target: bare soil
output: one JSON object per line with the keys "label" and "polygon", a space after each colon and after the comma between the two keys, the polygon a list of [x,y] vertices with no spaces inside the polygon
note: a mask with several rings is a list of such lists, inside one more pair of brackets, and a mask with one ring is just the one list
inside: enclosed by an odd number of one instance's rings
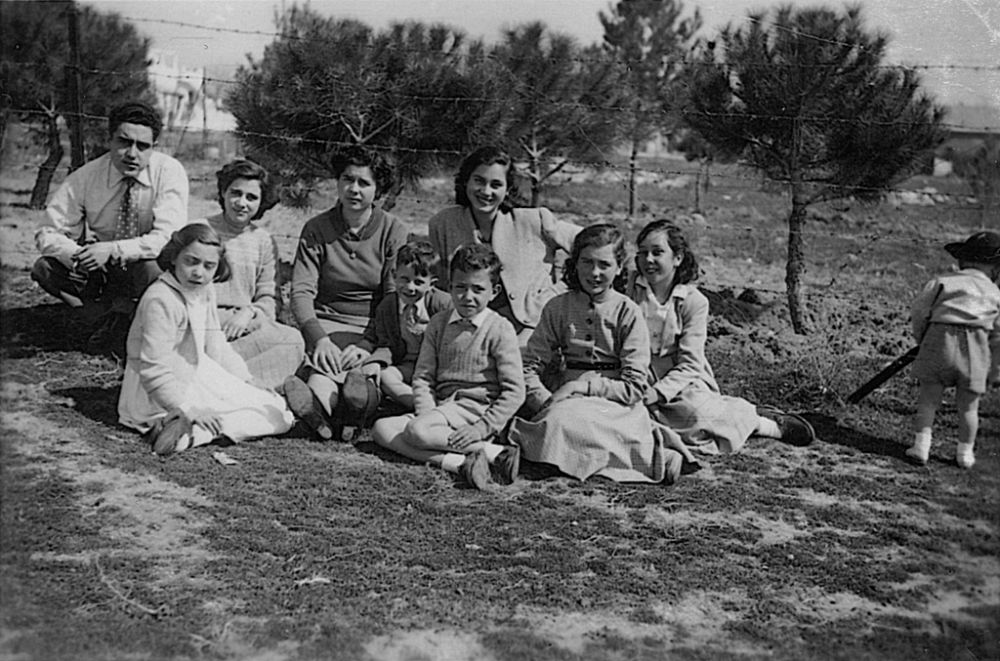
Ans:
{"label": "bare soil", "polygon": [[[976,467],[966,472],[954,466],[955,409],[949,402],[941,410],[931,463],[919,469],[902,460],[915,398],[914,384],[902,374],[857,406],[845,405],[845,395],[909,346],[905,310],[925,278],[948,265],[940,246],[977,226],[970,206],[955,197],[935,208],[845,205],[817,209],[810,223],[808,301],[813,332],[804,338],[790,333],[782,295],[785,199],[737,170],[716,180],[703,215],[682,218],[702,260],[702,285],[712,301],[710,355],[726,392],[806,413],[822,440],[805,450],[757,439],[738,455],[718,457],[673,487],[573,481],[531,464],[518,484],[495,495],[468,490],[448,475],[384,453],[364,438],[356,445],[314,443],[303,431],[226,448],[201,448],[161,461],[131,432],[115,423],[120,368],[110,359],[86,355],[67,311],[46,298],[28,279],[38,214],[24,209],[31,172],[7,169],[0,190],[0,359],[0,457],[0,659],[553,659],[1000,659],[1000,399],[994,391],[983,400]],[[599,185],[568,181],[550,191],[550,204],[561,216],[586,222],[621,217],[625,193],[615,181]],[[442,177],[405,196],[397,210],[418,235],[431,212],[447,202],[449,183]],[[648,208],[672,214],[690,204],[691,189],[665,183],[666,176],[643,189]],[[286,257],[308,212],[278,207],[266,217]],[[191,216],[215,212],[208,164],[195,164]],[[915,180],[908,187],[934,185],[958,194],[960,183]],[[212,459],[217,449],[239,462],[227,467]]]}

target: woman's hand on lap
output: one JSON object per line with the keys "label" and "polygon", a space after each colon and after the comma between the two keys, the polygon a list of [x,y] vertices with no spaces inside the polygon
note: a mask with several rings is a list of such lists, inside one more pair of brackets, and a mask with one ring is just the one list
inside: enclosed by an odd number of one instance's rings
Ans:
{"label": "woman's hand on lap", "polygon": [[221,418],[215,414],[202,414],[189,417],[192,427],[196,425],[201,426],[212,434],[213,438],[221,435],[222,431]]}
{"label": "woman's hand on lap", "polygon": [[354,345],[350,345],[342,351],[340,359],[341,368],[344,370],[349,370],[360,366],[371,354],[367,351]]}
{"label": "woman's hand on lap", "polygon": [[247,333],[254,318],[254,309],[250,306],[241,309],[227,319],[222,325],[222,329],[228,341],[232,341],[241,337]]}
{"label": "woman's hand on lap", "polygon": [[555,391],[553,393],[547,405],[551,405],[574,396],[579,396],[586,395],[588,391],[588,386],[586,381],[576,379],[564,384]]}
{"label": "woman's hand on lap", "polygon": [[317,368],[330,374],[335,374],[341,371],[342,364],[342,352],[329,337],[324,337],[317,341],[312,353],[311,357],[314,364]]}
{"label": "woman's hand on lap", "polygon": [[451,433],[448,439],[448,443],[449,447],[459,450],[463,449],[474,443],[478,442],[482,440],[478,432],[473,425],[466,425],[455,430]]}

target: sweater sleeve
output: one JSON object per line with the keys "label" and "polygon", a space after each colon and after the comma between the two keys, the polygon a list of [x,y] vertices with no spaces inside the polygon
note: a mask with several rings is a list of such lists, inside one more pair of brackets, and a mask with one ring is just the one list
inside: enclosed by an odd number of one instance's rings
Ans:
{"label": "sweater sleeve", "polygon": [[428,412],[436,406],[434,391],[436,385],[437,359],[436,351],[438,344],[438,337],[443,327],[439,318],[434,318],[427,326],[413,374],[412,385],[414,400],[414,409],[417,416]]}
{"label": "sweater sleeve", "polygon": [[532,414],[538,412],[553,394],[542,384],[541,375],[547,366],[555,357],[560,345],[560,335],[556,326],[556,307],[561,298],[557,297],[551,300],[544,306],[537,326],[530,337],[524,352],[523,364],[527,407]]}
{"label": "sweater sleeve", "polygon": [[168,411],[181,408],[187,387],[179,380],[175,370],[177,337],[178,328],[186,328],[187,315],[182,302],[159,296],[144,296],[138,306],[135,323],[141,324],[142,329],[138,359],[138,374],[141,383],[152,401]]}
{"label": "sweater sleeve", "polygon": [[593,382],[591,394],[625,405],[633,405],[643,398],[648,377],[650,346],[647,327],[638,309],[634,304],[621,306],[616,326],[617,343],[619,348],[619,358],[621,366],[619,378],[600,377]]}
{"label": "sweater sleeve", "polygon": [[205,353],[229,372],[244,381],[251,381],[253,377],[249,371],[245,361],[235,350],[227,339],[221,328],[217,313],[217,306],[213,290],[210,296],[207,315],[207,326],[205,330]]}
{"label": "sweater sleeve", "polygon": [[709,307],[707,298],[692,291],[677,308],[680,331],[676,341],[676,361],[666,374],[655,383],[654,387],[663,402],[669,402],[689,384],[702,378],[702,366],[705,362],[705,347],[707,339],[707,326]]}
{"label": "sweater sleeve", "polygon": [[260,239],[260,263],[257,274],[255,287],[252,298],[252,304],[261,310],[264,315],[272,321],[276,319],[276,298],[277,244],[271,236],[262,230],[257,230],[263,233]]}
{"label": "sweater sleeve", "polygon": [[296,252],[293,269],[290,303],[294,317],[300,328],[306,342],[307,351],[311,351],[318,340],[326,335],[315,311],[315,300],[318,293],[320,275],[323,257],[323,243],[308,222],[302,232]]}
{"label": "sweater sleeve", "polygon": [[539,209],[541,228],[541,234],[544,240],[554,248],[560,248],[567,253],[571,252],[573,242],[577,234],[582,230],[581,226],[561,220],[556,220],[549,208],[541,207]]}
{"label": "sweater sleeve", "polygon": [[919,342],[921,341],[925,332],[932,312],[932,308],[937,294],[938,281],[935,279],[927,283],[914,301],[911,307],[911,317],[910,319],[914,337]]}
{"label": "sweater sleeve", "polygon": [[991,350],[991,368],[988,374],[987,383],[996,383],[1000,382],[1000,315],[998,315],[994,321],[993,327],[990,329],[988,342]]}
{"label": "sweater sleeve", "polygon": [[474,424],[483,439],[501,431],[525,401],[525,382],[522,361],[516,334],[512,325],[505,319],[497,318],[493,320],[489,341],[489,353],[495,359],[500,391],[498,396],[484,413],[481,419]]}

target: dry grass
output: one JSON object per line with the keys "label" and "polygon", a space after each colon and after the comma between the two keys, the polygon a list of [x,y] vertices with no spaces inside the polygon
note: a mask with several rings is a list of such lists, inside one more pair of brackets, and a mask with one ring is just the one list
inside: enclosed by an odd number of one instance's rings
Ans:
{"label": "dry grass", "polygon": [[[9,255],[7,237],[29,234],[34,222],[15,203],[24,194],[8,189],[0,200],[4,243],[2,279],[2,440],[0,657],[15,659],[660,659],[884,659],[996,658],[1000,652],[1000,507],[1000,405],[994,392],[984,402],[976,469],[964,472],[953,465],[955,409],[944,407],[931,464],[917,469],[901,459],[915,387],[899,377],[856,407],[845,406],[843,396],[908,345],[904,308],[927,274],[946,266],[940,243],[964,232],[960,209],[862,207],[818,210],[829,219],[810,224],[809,304],[815,331],[805,339],[790,334],[781,297],[784,200],[738,179],[711,191],[705,220],[692,220],[687,228],[701,257],[714,312],[709,351],[725,391],[807,412],[822,440],[806,450],[761,440],[669,488],[572,481],[528,465],[524,481],[496,496],[467,490],[447,475],[383,453],[370,443],[319,445],[299,432],[224,449],[239,464],[224,468],[204,448],[159,461],[130,432],[116,425],[117,368],[110,360],[81,354],[65,311],[45,299]],[[556,211],[584,222],[606,217],[625,197],[618,188],[568,184],[552,192]],[[418,233],[430,211],[447,202],[448,182],[438,179],[399,208]],[[272,231],[293,237],[308,214],[276,208],[267,218]],[[646,195],[653,208],[677,210],[688,204],[687,189],[657,188]],[[212,213],[211,194],[196,188],[191,208]],[[759,305],[734,300],[745,287],[757,289]]]}

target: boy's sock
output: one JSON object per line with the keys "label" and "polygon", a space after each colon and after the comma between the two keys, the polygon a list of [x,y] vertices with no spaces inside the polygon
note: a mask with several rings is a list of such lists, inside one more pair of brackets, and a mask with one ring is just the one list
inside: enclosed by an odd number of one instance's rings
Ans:
{"label": "boy's sock", "polygon": [[974,443],[958,443],[956,449],[956,461],[959,466],[966,469],[970,468],[975,464],[974,449]]}
{"label": "boy's sock", "polygon": [[781,438],[781,432],[778,423],[774,420],[763,416],[759,416],[758,424],[754,434],[763,437],[776,439]]}
{"label": "boy's sock", "polygon": [[929,458],[929,454],[931,443],[931,435],[930,431],[916,432],[913,444],[905,452],[906,456],[920,464],[926,464]]}
{"label": "boy's sock", "polygon": [[452,473],[459,473],[461,467],[466,458],[467,455],[458,453],[446,453],[441,460],[441,468],[446,471]]}

